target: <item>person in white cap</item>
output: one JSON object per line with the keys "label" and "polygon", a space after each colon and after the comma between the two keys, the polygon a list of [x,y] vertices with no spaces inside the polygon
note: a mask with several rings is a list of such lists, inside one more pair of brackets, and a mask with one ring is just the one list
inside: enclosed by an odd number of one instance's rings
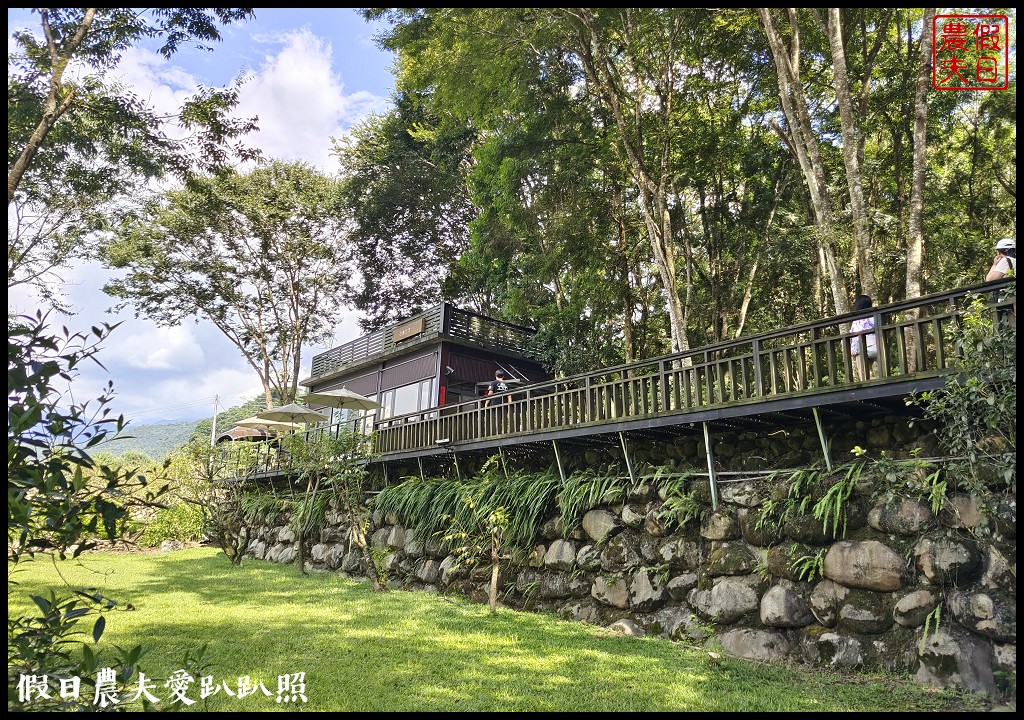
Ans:
{"label": "person in white cap", "polygon": [[1015,275],[1015,240],[1012,238],[1002,238],[996,244],[996,255],[992,265],[986,276],[986,281],[991,281],[1003,279],[1009,275],[1012,270]]}

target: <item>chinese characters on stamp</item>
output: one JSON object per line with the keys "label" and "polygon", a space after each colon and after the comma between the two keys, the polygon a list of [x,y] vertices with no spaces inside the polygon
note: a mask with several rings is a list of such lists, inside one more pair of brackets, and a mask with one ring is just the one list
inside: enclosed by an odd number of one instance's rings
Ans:
{"label": "chinese characters on stamp", "polygon": [[934,16],[932,25],[933,43],[932,83],[935,90],[1003,90],[1008,88],[1009,54],[1009,18],[1004,15],[943,14]]}

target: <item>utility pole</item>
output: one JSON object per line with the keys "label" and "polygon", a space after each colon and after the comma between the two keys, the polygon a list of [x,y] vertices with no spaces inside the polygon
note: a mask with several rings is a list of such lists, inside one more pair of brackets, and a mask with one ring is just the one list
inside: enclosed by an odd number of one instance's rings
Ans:
{"label": "utility pole", "polygon": [[214,410],[212,422],[211,439],[211,448],[215,447],[217,427],[217,422],[219,399],[219,395],[215,395],[214,406]]}

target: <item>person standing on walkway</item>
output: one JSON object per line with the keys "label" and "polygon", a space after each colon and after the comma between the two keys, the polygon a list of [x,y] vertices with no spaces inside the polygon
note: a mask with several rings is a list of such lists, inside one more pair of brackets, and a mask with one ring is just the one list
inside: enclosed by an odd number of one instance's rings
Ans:
{"label": "person standing on walkway", "polygon": [[[986,276],[986,281],[993,281],[1000,280],[1010,277],[1015,277],[1015,240],[1011,238],[1003,238],[996,242],[996,254],[993,263]],[[1015,327],[1015,318],[1014,303],[1008,306],[1004,304],[999,311],[999,317],[1008,324]],[[1015,300],[1015,290],[1004,289],[999,294],[996,299],[1001,302],[1009,300]]]}
{"label": "person standing on walkway", "polygon": [[1012,238],[1003,238],[996,242],[996,254],[991,267],[986,276],[986,281],[992,281],[1004,279],[1012,273],[1015,275],[1015,240]]}
{"label": "person standing on walkway", "polygon": [[[869,378],[872,366],[877,356],[877,346],[875,333],[870,331],[874,330],[874,316],[869,316],[854,321],[851,325],[851,352],[859,379],[863,381]],[[856,297],[852,310],[859,311],[870,309],[873,304],[871,297],[863,294]],[[864,347],[862,353],[862,338]]]}
{"label": "person standing on walkway", "polygon": [[[506,393],[510,389],[505,381],[505,374],[501,369],[495,371],[495,379],[491,381],[485,393],[486,398],[484,407],[490,406],[494,401],[493,395],[500,393]],[[504,402],[511,402],[511,395],[505,395]]]}

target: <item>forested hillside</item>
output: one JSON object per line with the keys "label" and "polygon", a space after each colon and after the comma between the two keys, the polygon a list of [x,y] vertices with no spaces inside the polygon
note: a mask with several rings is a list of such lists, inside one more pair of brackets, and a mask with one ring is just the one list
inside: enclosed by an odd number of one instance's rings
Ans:
{"label": "forested hillside", "polygon": [[157,461],[162,461],[169,453],[187,442],[196,429],[199,421],[185,421],[176,423],[139,425],[133,423],[129,424],[120,436],[103,442],[96,446],[96,450],[108,452],[119,457],[130,451],[138,451]]}

